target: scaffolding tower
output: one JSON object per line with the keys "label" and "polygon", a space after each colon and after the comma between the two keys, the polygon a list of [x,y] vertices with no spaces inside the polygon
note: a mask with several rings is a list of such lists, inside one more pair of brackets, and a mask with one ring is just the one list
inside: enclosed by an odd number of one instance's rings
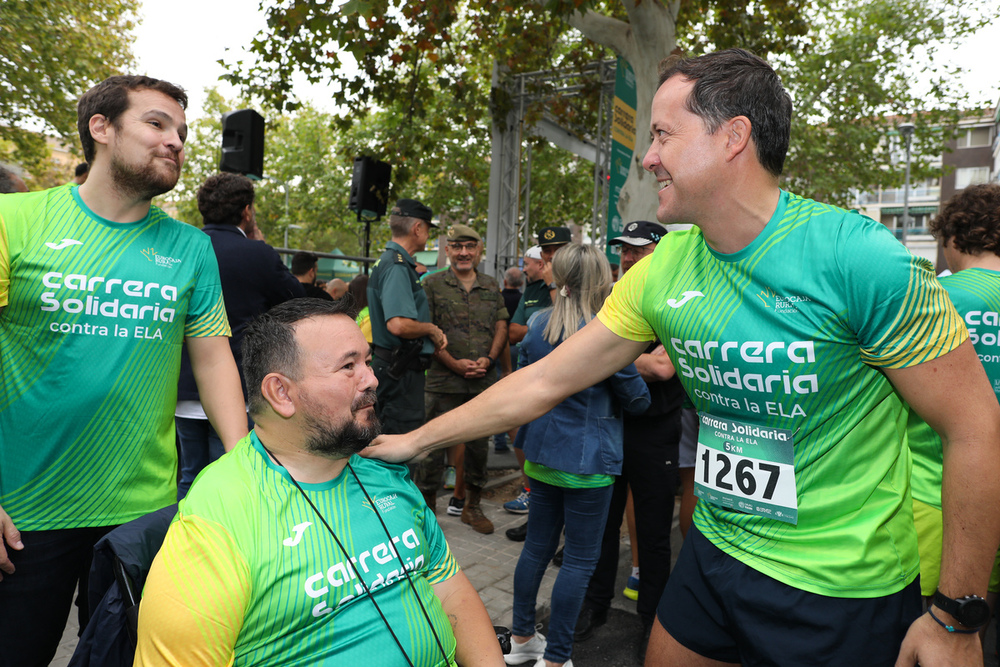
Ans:
{"label": "scaffolding tower", "polygon": [[[594,163],[594,185],[590,237],[591,242],[602,245],[605,234],[608,201],[612,114],[616,71],[616,60],[607,60],[586,66],[581,70],[546,70],[504,77],[498,64],[494,63],[491,96],[505,99],[506,114],[501,118],[494,112],[486,245],[485,272],[500,280],[506,268],[517,265],[525,250],[535,243],[531,238],[531,148],[524,146],[524,133],[540,136],[556,145]],[[578,96],[596,78],[600,88],[597,130],[588,136],[564,127],[551,115],[545,114],[533,125],[526,127],[525,116],[532,105],[549,103],[558,98]]]}

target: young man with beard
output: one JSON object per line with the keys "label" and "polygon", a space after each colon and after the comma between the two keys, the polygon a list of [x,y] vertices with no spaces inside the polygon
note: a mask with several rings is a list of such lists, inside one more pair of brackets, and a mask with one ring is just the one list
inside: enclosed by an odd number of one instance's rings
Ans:
{"label": "young man with beard", "polygon": [[503,665],[501,652],[485,607],[453,557],[435,519],[403,467],[355,457],[380,431],[375,409],[377,381],[371,368],[369,345],[343,303],[297,298],[274,308],[249,326],[243,344],[245,374],[254,429],[229,455],[208,466],[183,502],[147,577],[139,618],[139,642],[135,664],[144,666],[356,664],[361,665]]}
{"label": "young man with beard", "polygon": [[198,229],[175,221],[150,203],[152,198],[175,187],[184,158],[186,94],[175,85],[148,77],[115,76],[99,84],[80,97],[77,121],[90,176],[83,185],[70,184],[45,191],[0,197],[0,533],[0,663],[23,665],[47,665],[58,646],[79,580],[81,629],[87,621],[87,579],[93,544],[111,528],[175,502],[177,458],[173,420],[182,342],[186,342],[206,412],[228,449],[247,432],[240,381],[228,342],[229,331],[216,261],[209,238]]}

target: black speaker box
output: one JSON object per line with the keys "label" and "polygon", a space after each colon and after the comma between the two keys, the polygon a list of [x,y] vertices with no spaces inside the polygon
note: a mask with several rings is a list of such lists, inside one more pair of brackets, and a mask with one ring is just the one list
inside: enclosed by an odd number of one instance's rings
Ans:
{"label": "black speaker box", "polygon": [[242,109],[224,113],[222,117],[222,149],[220,163],[220,171],[240,173],[258,179],[263,179],[264,139],[264,118],[253,109]]}
{"label": "black speaker box", "polygon": [[349,209],[357,212],[363,217],[382,216],[386,214],[389,189],[391,177],[391,165],[366,156],[360,156],[355,158],[353,165],[353,176],[349,199]]}

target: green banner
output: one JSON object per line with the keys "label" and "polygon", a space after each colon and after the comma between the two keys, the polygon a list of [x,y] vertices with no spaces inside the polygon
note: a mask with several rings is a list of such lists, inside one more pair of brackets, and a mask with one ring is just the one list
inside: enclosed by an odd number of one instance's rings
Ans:
{"label": "green banner", "polygon": [[[619,57],[617,62],[615,92],[612,123],[612,143],[610,159],[609,190],[606,237],[608,241],[621,235],[624,225],[617,208],[617,204],[620,192],[628,176],[636,141],[636,129],[635,125],[637,97],[634,71],[627,61]],[[606,246],[608,260],[616,264],[620,262],[616,246]]]}

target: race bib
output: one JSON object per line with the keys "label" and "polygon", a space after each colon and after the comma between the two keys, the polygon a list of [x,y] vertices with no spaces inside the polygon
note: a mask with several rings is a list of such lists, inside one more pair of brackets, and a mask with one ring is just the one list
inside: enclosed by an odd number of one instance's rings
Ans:
{"label": "race bib", "polygon": [[722,508],[753,514],[793,524],[797,524],[797,499],[794,468],[792,431],[759,426],[699,412],[699,429],[695,471],[695,495]]}

